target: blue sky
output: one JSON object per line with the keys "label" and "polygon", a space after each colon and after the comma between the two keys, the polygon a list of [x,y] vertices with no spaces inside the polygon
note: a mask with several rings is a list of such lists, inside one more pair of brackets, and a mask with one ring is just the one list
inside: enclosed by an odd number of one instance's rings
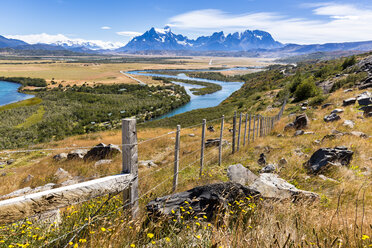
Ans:
{"label": "blue sky", "polygon": [[138,33],[142,33],[153,26],[160,28],[168,24],[172,27],[173,32],[183,34],[193,38],[199,35],[208,35],[215,31],[233,32],[248,29],[261,29],[269,32],[278,40],[285,43],[298,43],[302,44],[349,41],[372,40],[372,4],[370,0],[348,1],[342,0],[338,1],[260,0],[190,0],[186,1],[164,0],[142,0],[138,1],[114,0],[1,0],[0,34],[10,37],[23,39],[31,43],[42,42],[48,43],[60,39],[75,39],[125,43]]}

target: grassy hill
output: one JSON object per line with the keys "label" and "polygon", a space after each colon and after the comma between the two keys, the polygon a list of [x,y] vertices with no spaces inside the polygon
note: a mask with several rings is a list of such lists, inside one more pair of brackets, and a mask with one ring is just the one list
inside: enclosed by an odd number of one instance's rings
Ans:
{"label": "grassy hill", "polygon": [[[62,220],[60,224],[46,223],[30,220],[24,223],[2,226],[0,230],[0,246],[21,245],[59,247],[134,247],[369,247],[372,243],[372,163],[371,156],[372,144],[371,139],[349,135],[328,136],[336,130],[343,133],[359,131],[372,136],[372,120],[362,116],[358,105],[343,107],[341,101],[364,92],[353,87],[365,78],[365,74],[354,67],[355,63],[366,55],[361,55],[351,62],[352,58],[320,62],[299,64],[298,67],[276,66],[267,71],[245,76],[245,85],[220,105],[214,108],[196,110],[170,118],[138,125],[139,142],[148,140],[164,134],[162,138],[139,144],[139,160],[153,160],[157,167],[142,167],[139,172],[140,194],[140,216],[135,220],[130,220],[126,212],[121,209],[122,195],[101,198],[62,210]],[[268,136],[260,138],[241,148],[239,152],[232,155],[230,146],[224,147],[223,164],[218,166],[217,150],[212,147],[206,150],[206,165],[203,175],[199,178],[199,150],[201,129],[199,125],[181,130],[181,165],[179,192],[196,186],[227,180],[226,170],[229,165],[240,163],[255,173],[262,169],[256,162],[261,153],[265,153],[269,163],[277,163],[284,157],[288,163],[277,171],[278,175],[300,189],[316,192],[320,195],[320,200],[314,203],[304,202],[295,203],[260,200],[256,202],[244,201],[234,206],[223,216],[216,220],[207,219],[202,216],[195,219],[186,213],[179,217],[162,218],[152,221],[147,217],[144,206],[152,199],[171,193],[174,151],[174,134],[169,134],[178,123],[185,127],[201,123],[202,119],[212,120],[227,115],[224,137],[231,142],[231,133],[227,130],[232,127],[231,115],[236,111],[274,117],[287,95],[290,99],[283,118]],[[6,176],[0,177],[0,192],[8,193],[18,188],[28,186],[35,187],[59,180],[53,175],[58,168],[64,168],[72,175],[86,178],[121,172],[121,156],[114,158],[112,164],[96,167],[94,162],[70,161],[55,162],[51,157],[72,144],[76,147],[89,147],[101,142],[117,144],[122,143],[120,130],[111,130],[72,137],[39,146],[59,149],[48,154],[37,152],[3,155],[16,161],[4,170]],[[344,146],[355,152],[350,166],[333,167],[321,173],[324,177],[309,174],[303,165],[318,148]],[[284,131],[284,126],[301,113],[306,113],[311,122],[305,131],[313,131],[313,133],[294,137],[294,131]],[[326,123],[322,119],[335,108],[343,108],[340,121]],[[324,95],[316,83],[329,80],[335,83],[330,93]],[[216,138],[219,134],[219,121],[212,121],[207,125],[213,125],[217,132],[207,132],[207,138]],[[343,120],[351,120],[356,124],[352,129],[343,125]],[[302,111],[300,104],[307,100],[310,107]],[[333,104],[325,109],[319,106],[325,103]],[[343,92],[348,87],[354,88],[352,92]],[[25,180],[32,173],[32,180]],[[62,238],[52,242],[56,238],[65,234]]]}

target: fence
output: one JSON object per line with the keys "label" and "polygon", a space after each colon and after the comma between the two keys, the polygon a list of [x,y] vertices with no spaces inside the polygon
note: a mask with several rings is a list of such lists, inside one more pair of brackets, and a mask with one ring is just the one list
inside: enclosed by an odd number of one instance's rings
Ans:
{"label": "fence", "polygon": [[[6,200],[0,202],[0,221],[5,222],[12,222],[30,216],[80,203],[101,196],[123,192],[123,206],[112,212],[127,209],[133,218],[137,216],[139,208],[139,201],[159,187],[172,180],[171,191],[175,192],[179,184],[180,173],[199,163],[199,177],[204,174],[206,164],[214,159],[218,165],[222,164],[224,152],[230,149],[232,154],[238,152],[242,146],[246,146],[260,137],[268,135],[274,127],[276,122],[280,120],[286,105],[286,100],[277,115],[269,117],[265,116],[239,113],[235,112],[233,116],[229,117],[223,116],[217,119],[208,121],[204,119],[202,123],[189,127],[182,128],[179,124],[176,130],[153,138],[138,142],[137,137],[136,119],[123,119],[122,124],[122,169],[120,175],[113,175],[81,183]],[[138,166],[138,145],[156,141],[161,144],[160,139],[167,137],[174,134],[174,149],[168,149],[173,155],[173,172],[158,184],[153,187],[147,185],[141,190],[145,193],[139,194],[139,179],[146,183],[148,178],[160,172],[171,170],[167,166],[159,168],[139,177]],[[181,141],[181,134],[183,130],[190,130],[201,126],[201,135],[200,140],[192,141],[189,146],[184,147]],[[89,222],[70,232],[79,232],[84,228],[100,218],[99,216],[95,216]],[[217,133],[218,137],[213,139],[206,139],[206,132]],[[220,132],[215,132],[214,127],[206,124],[211,123],[219,126]],[[227,138],[231,138],[231,146],[225,146]],[[189,147],[197,147],[200,143],[200,148],[190,152]],[[67,233],[59,238],[60,240],[71,233]],[[226,124],[232,124],[232,128],[228,129]],[[211,145],[216,147],[207,150],[206,148]],[[233,123],[228,123],[231,117]],[[186,165],[182,165],[182,158]],[[187,137],[193,137],[190,133]]]}

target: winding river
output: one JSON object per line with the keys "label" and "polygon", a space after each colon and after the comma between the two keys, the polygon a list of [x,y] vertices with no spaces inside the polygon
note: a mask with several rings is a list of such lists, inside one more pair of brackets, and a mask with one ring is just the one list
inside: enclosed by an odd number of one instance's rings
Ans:
{"label": "winding river", "polygon": [[0,81],[0,106],[20,101],[35,97],[32,95],[25,94],[18,92],[18,90],[21,86],[21,84],[3,81]]}
{"label": "winding river", "polygon": [[[162,77],[172,79],[172,83],[184,86],[187,92],[191,98],[190,102],[170,112],[155,119],[161,119],[197,109],[217,106],[234,92],[241,88],[244,83],[242,82],[227,82],[205,79],[188,77],[184,72],[195,71],[207,71],[205,70],[176,70],[181,73],[174,75],[170,75],[153,73],[152,71],[132,71],[126,73],[133,75],[151,76],[155,76]],[[177,79],[186,79],[196,81],[213,83],[221,85],[222,89],[218,91],[211,94],[201,95],[195,95],[189,90],[192,88],[201,88],[205,86],[194,85],[181,82],[177,82]],[[227,70],[233,70],[231,69],[224,69]],[[166,70],[163,72],[166,73]]]}

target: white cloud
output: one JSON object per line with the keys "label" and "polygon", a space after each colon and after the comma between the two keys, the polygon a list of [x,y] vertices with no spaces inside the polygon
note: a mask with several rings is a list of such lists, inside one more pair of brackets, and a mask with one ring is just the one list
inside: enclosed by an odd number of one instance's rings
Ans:
{"label": "white cloud", "polygon": [[289,43],[291,42],[304,44],[317,43],[336,42],[357,41],[372,40],[372,9],[366,8],[362,8],[349,4],[324,3],[315,5],[309,5],[305,6],[312,9],[313,19],[297,18],[292,18],[278,13],[270,12],[247,13],[238,15],[234,14],[230,14],[216,9],[206,9],[193,11],[175,16],[169,19],[169,26],[185,30],[196,30],[213,31],[221,29],[228,32],[237,31],[241,31],[247,29],[259,29],[267,31],[273,34],[274,38],[282,42]]}
{"label": "white cloud", "polygon": [[122,42],[111,42],[99,40],[88,40],[76,38],[70,38],[62,34],[50,35],[52,34],[40,33],[42,34],[19,35],[5,35],[5,37],[9,38],[22,40],[30,44],[36,44],[40,43],[61,45],[64,44],[71,46],[82,46],[82,45],[90,47],[92,49],[115,49],[126,45]]}
{"label": "white cloud", "polygon": [[112,28],[108,26],[102,26],[101,29],[104,30],[110,30]]}
{"label": "white cloud", "polygon": [[116,32],[117,34],[122,36],[129,37],[133,37],[141,35],[141,33],[132,31],[119,31],[121,32]]}

